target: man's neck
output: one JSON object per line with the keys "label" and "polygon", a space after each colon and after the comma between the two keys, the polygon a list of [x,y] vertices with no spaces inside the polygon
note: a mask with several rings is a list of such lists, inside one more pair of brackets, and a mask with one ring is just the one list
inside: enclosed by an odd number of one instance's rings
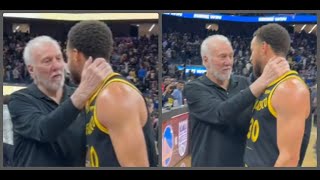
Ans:
{"label": "man's neck", "polygon": [[270,53],[266,55],[266,59],[263,61],[262,62],[261,66],[262,64],[262,70],[263,70],[268,62],[272,59],[276,58],[277,57],[281,57],[286,58],[280,55],[275,54],[270,52]]}
{"label": "man's neck", "polygon": [[62,98],[63,92],[63,88],[59,88],[58,90],[54,91],[49,90],[46,88],[40,85],[37,85],[37,86],[40,90],[42,92],[47,96],[53,100],[58,104],[60,104],[60,102]]}
{"label": "man's neck", "polygon": [[208,76],[208,73],[206,76],[212,81],[221,87],[226,90],[228,89],[230,79],[229,81],[229,79],[224,81],[222,81],[217,78],[213,76]]}

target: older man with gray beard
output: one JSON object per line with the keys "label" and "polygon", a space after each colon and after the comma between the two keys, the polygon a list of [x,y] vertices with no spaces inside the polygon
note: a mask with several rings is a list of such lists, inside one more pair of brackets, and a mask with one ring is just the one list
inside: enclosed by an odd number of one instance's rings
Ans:
{"label": "older man with gray beard", "polygon": [[26,46],[23,54],[24,60],[30,74],[33,79],[33,83],[26,88],[13,93],[8,105],[12,120],[13,125],[14,139],[13,166],[59,167],[68,166],[85,166],[85,124],[84,119],[77,119],[77,117],[87,101],[97,87],[100,85],[104,78],[112,72],[110,65],[103,59],[89,60],[85,64],[81,83],[77,89],[65,85],[64,64],[63,56],[59,45],[57,41],[47,36],[39,36],[29,41]]}
{"label": "older man with gray beard", "polygon": [[219,35],[208,36],[202,43],[201,48],[201,55],[203,64],[207,70],[206,74],[186,84],[184,89],[184,93],[189,109],[191,125],[191,165],[194,167],[232,167],[243,166],[243,159],[246,140],[246,133],[248,130],[251,112],[251,108],[254,103],[256,98],[261,94],[268,84],[277,78],[290,68],[284,58],[276,57],[269,61],[261,76],[255,82],[250,85],[246,78],[238,76],[232,74],[233,60],[234,52],[230,42],[225,36]]}

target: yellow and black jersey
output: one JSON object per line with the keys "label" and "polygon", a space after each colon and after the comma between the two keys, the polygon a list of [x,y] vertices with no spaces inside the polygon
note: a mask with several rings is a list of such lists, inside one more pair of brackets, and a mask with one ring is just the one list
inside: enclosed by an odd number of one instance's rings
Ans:
{"label": "yellow and black jersey", "polygon": [[[119,167],[120,165],[118,161],[109,135],[108,128],[102,125],[99,121],[97,117],[96,110],[96,99],[99,93],[110,84],[113,82],[118,82],[123,83],[131,87],[136,90],[141,94],[139,90],[132,84],[119,74],[113,73],[107,77],[104,81],[102,85],[91,98],[88,102],[86,106],[86,122],[87,120],[86,128],[86,132],[88,153],[89,163],[91,167]],[[148,113],[148,119],[143,129],[148,155],[150,166],[156,166],[157,162],[157,159],[155,147],[155,134],[152,125],[149,112]],[[105,107],[106,109],[109,107]]]}
{"label": "yellow and black jersey", "polygon": [[[299,76],[297,72],[293,71],[289,71],[270,84],[269,85],[264,92],[257,100],[253,108],[253,116],[250,122],[250,126],[247,135],[247,143],[245,151],[245,155],[244,159],[246,166],[253,167],[272,167],[274,166],[279,155],[279,150],[277,144],[277,114],[273,108],[271,103],[271,99],[273,95],[275,90],[280,83],[288,79],[292,78],[296,78],[304,82]],[[310,134],[311,130],[311,121],[309,118],[306,122],[304,135],[301,148],[300,154],[300,158],[298,166],[302,164],[309,141]]]}

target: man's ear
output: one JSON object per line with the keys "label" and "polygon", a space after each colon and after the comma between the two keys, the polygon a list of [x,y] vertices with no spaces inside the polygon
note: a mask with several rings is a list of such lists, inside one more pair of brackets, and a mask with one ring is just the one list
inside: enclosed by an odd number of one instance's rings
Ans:
{"label": "man's ear", "polygon": [[31,77],[34,78],[34,67],[31,65],[27,65],[27,69]]}
{"label": "man's ear", "polygon": [[77,50],[75,51],[77,52],[75,56],[76,56],[75,59],[76,61],[75,62],[78,69],[82,72],[84,65],[88,58],[86,58],[86,56],[81,52]]}
{"label": "man's ear", "polygon": [[79,51],[77,49],[73,48],[70,53],[71,57],[72,60],[76,62],[79,61]]}
{"label": "man's ear", "polygon": [[207,56],[203,56],[203,65],[205,66],[208,62],[208,57]]}
{"label": "man's ear", "polygon": [[262,45],[262,50],[263,54],[267,54],[271,52],[269,51],[272,51],[272,49],[270,45],[265,42],[262,42],[261,47]]}

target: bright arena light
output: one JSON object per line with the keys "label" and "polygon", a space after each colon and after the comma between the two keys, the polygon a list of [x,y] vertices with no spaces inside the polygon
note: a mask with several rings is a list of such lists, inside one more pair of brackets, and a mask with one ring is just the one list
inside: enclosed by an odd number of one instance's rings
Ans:
{"label": "bright arena light", "polygon": [[59,20],[71,21],[92,20],[143,20],[157,20],[159,15],[157,14],[159,13],[4,13],[3,16],[6,17],[23,18],[38,19]]}

